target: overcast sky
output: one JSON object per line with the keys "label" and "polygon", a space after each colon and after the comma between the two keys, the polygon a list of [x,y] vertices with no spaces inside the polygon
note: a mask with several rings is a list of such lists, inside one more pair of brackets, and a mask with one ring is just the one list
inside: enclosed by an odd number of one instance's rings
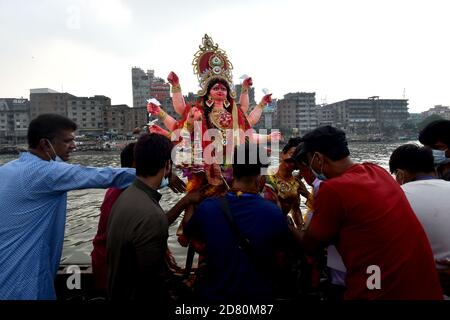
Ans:
{"label": "overcast sky", "polygon": [[155,70],[156,75],[165,78],[172,69],[179,75],[184,93],[198,91],[198,83],[190,65],[205,32],[227,53],[234,66],[233,73],[236,85],[243,73],[253,77],[257,100],[263,96],[261,89],[268,88],[277,99],[290,92],[316,92],[316,103],[335,102],[351,98],[365,98],[376,95],[385,98],[402,99],[405,92],[411,112],[423,111],[437,104],[450,105],[449,77],[450,73],[449,8],[445,0],[408,1],[398,0],[322,0],[300,1],[278,0],[225,0],[221,1],[145,0],[0,0],[0,97],[29,97],[29,89],[46,87],[80,96],[107,95],[112,99],[112,103],[132,105],[131,66]]}

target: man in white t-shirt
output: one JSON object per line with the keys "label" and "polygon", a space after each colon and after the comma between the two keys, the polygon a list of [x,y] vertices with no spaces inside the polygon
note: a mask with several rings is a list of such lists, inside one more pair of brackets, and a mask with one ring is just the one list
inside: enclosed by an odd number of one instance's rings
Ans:
{"label": "man in white t-shirt", "polygon": [[424,147],[420,147],[414,144],[407,144],[399,147],[392,153],[389,163],[391,173],[395,174],[397,182],[401,184],[411,206],[426,232],[436,261],[436,267],[440,275],[441,280],[441,284],[446,295],[450,295],[450,211],[450,182],[437,178],[435,171],[432,150]]}

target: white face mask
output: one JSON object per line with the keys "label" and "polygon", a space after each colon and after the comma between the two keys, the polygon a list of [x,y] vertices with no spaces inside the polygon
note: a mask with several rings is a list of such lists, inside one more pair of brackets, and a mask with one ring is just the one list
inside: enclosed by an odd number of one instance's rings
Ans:
{"label": "white face mask", "polygon": [[164,175],[164,178],[162,179],[159,187],[158,190],[166,187],[169,186],[169,178],[171,174],[172,170],[172,167],[169,172],[169,176]]}
{"label": "white face mask", "polygon": [[158,189],[161,189],[167,187],[169,184],[169,179],[168,177],[164,177],[161,181],[160,185]]}
{"label": "white face mask", "polygon": [[[309,168],[314,175],[315,175],[317,179],[323,181],[327,180],[326,176],[322,173],[324,172],[318,173],[312,168],[312,164],[314,159],[316,155],[316,153],[315,152],[312,158],[310,163]],[[322,166],[323,168],[323,165]]]}
{"label": "white face mask", "polygon": [[55,158],[53,158],[47,153],[49,156],[51,160],[58,162],[64,162],[64,160],[58,156],[52,144],[49,139],[46,139],[50,146],[55,156]]}
{"label": "white face mask", "polygon": [[439,150],[433,149],[432,151],[434,159],[434,164],[437,165],[441,165],[445,164],[450,163],[450,158],[448,158],[446,157],[446,153],[447,149],[445,150]]}

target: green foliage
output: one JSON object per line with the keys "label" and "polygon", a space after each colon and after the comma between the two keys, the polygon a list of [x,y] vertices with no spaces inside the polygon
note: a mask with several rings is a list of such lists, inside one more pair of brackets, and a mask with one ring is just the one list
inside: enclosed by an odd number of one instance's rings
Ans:
{"label": "green foliage", "polygon": [[418,131],[420,131],[424,128],[430,123],[437,120],[443,120],[443,118],[438,115],[434,114],[428,117],[423,120],[417,125]]}

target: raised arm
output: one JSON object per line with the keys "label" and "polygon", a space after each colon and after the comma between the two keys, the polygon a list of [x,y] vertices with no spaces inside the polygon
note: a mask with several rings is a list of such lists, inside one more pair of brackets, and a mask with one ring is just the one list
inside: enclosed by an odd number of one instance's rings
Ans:
{"label": "raised arm", "polygon": [[[48,174],[44,174],[40,176],[28,180],[31,185],[35,183],[40,186],[36,192],[42,192],[46,189],[56,193],[82,189],[115,187],[121,189],[128,187],[135,179],[135,169],[129,168],[120,168],[104,167],[100,168],[75,165],[63,162],[52,161],[50,164],[53,168]],[[44,185],[41,180],[46,180]]]}
{"label": "raised arm", "polygon": [[251,77],[250,77],[248,78],[247,78],[243,81],[242,88],[240,95],[240,99],[239,101],[241,109],[244,113],[245,114],[247,113],[249,106],[249,90],[253,83]]}
{"label": "raised arm", "polygon": [[151,103],[147,103],[147,111],[154,116],[158,117],[170,131],[174,131],[176,128],[177,121],[172,117],[166,113],[163,109],[155,104]]}
{"label": "raised arm", "polygon": [[170,132],[166,130],[155,124],[153,124],[148,128],[149,132],[150,133],[154,133],[158,134],[163,135],[170,138],[171,137]]}
{"label": "raised arm", "polygon": [[184,112],[186,107],[185,101],[181,91],[181,87],[179,83],[179,79],[177,75],[173,72],[170,72],[170,73],[167,79],[170,84],[171,84],[172,100],[173,105],[175,110],[179,115],[183,115]]}
{"label": "raised arm", "polygon": [[191,205],[195,205],[201,202],[205,197],[204,193],[204,189],[205,188],[194,191],[192,191],[188,193],[176,204],[167,212],[166,211],[166,216],[168,220],[169,225],[171,225],[187,207]]}
{"label": "raised arm", "polygon": [[264,143],[274,141],[280,141],[282,137],[281,133],[279,131],[275,131],[268,135],[253,133],[249,138],[250,142],[253,143]]}
{"label": "raised arm", "polygon": [[272,102],[271,94],[268,94],[263,97],[261,101],[251,112],[248,116],[247,118],[251,126],[254,126],[260,120],[263,110],[267,105],[268,104]]}

